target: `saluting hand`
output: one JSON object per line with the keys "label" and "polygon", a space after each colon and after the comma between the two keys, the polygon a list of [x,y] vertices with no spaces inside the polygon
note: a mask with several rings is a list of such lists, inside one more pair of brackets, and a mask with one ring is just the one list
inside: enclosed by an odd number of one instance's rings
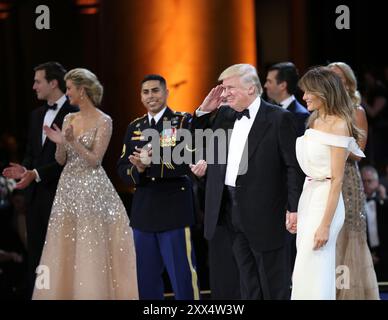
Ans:
{"label": "saluting hand", "polygon": [[211,112],[220,107],[221,103],[223,99],[222,94],[224,90],[224,89],[221,85],[217,85],[217,86],[213,88],[207,96],[202,103],[200,107],[200,111],[209,112]]}

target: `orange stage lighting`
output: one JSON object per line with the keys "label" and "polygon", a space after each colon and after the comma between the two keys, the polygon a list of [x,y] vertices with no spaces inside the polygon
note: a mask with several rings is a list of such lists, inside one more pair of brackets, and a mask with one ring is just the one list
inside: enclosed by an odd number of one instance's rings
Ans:
{"label": "orange stage lighting", "polygon": [[0,2],[0,20],[2,20],[8,18],[9,14],[10,6],[10,4],[6,2]]}
{"label": "orange stage lighting", "polygon": [[75,0],[76,5],[80,8],[80,13],[83,14],[90,15],[97,14],[99,10],[99,0]]}
{"label": "orange stage lighting", "polygon": [[169,104],[175,108],[187,111],[193,111],[212,86],[216,84],[218,75],[228,66],[235,63],[256,63],[255,13],[254,12],[254,0],[210,0],[180,0],[153,0],[145,2],[142,1],[131,7],[136,13],[131,19],[135,20],[132,24],[136,33],[135,40],[137,46],[130,50],[140,50],[138,56],[141,60],[133,67],[143,69],[142,73],[160,73],[167,79],[170,90]]}

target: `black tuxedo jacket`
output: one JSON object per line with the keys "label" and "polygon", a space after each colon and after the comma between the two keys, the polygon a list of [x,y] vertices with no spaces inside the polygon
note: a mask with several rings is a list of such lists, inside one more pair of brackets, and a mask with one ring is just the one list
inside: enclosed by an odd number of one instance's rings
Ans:
{"label": "black tuxedo jacket", "polygon": [[[28,249],[28,259],[29,281],[28,286],[29,294],[31,294],[34,287],[35,275],[35,270],[39,263],[45,240],[47,228],[52,206],[56,192],[58,182],[62,168],[55,159],[56,144],[46,138],[45,142],[42,146],[42,135],[43,125],[46,109],[42,106],[33,111],[30,118],[26,153],[22,164],[29,170],[36,169],[41,179],[39,183],[33,181],[26,190],[26,198],[28,206],[28,212],[26,218]],[[72,106],[66,101],[56,116],[53,122],[61,129],[65,115],[71,112],[78,111],[78,108]]]}
{"label": "black tuxedo jacket", "polygon": [[[26,190],[28,199],[31,202],[35,196],[36,198],[36,192],[39,191],[39,197],[40,201],[44,201],[44,199],[53,200],[56,190],[57,185],[62,168],[56,161],[55,158],[56,144],[47,138],[46,139],[44,144],[42,146],[42,137],[43,123],[46,110],[44,106],[42,106],[32,111],[29,123],[28,139],[25,156],[22,164],[29,170],[36,169],[42,181],[37,184],[34,180]],[[78,111],[78,108],[70,105],[68,101],[66,101],[58,113],[53,122],[55,124],[61,129],[64,117],[69,113]]]}
{"label": "black tuxedo jacket", "polygon": [[297,134],[298,137],[303,135],[306,129],[307,120],[310,114],[308,110],[296,100],[295,100],[288,106],[287,110],[291,112],[295,117],[296,124]]}
{"label": "black tuxedo jacket", "polygon": [[[374,196],[373,198],[368,198],[368,201],[372,200],[376,203],[377,226],[378,235],[380,243],[379,247],[373,250],[377,252],[380,257],[384,257],[388,266],[388,199],[382,199],[378,196]],[[388,269],[387,272],[388,275]],[[386,280],[388,279],[383,279]]]}
{"label": "black tuxedo jacket", "polygon": [[[296,130],[293,116],[290,112],[261,100],[261,104],[247,139],[248,147],[248,167],[246,173],[238,176],[236,182],[238,207],[244,231],[253,248],[259,251],[273,250],[284,245],[285,239],[285,215],[287,209],[292,212],[296,211],[303,184],[303,175],[297,162],[295,152]],[[213,236],[222,210],[222,200],[226,170],[226,164],[218,163],[208,164],[206,183],[205,208],[205,237],[210,240]],[[193,128],[208,128],[226,130],[232,128],[234,124],[233,114],[234,110],[223,105],[216,113],[193,118]],[[217,144],[214,144],[214,153],[217,154]]]}

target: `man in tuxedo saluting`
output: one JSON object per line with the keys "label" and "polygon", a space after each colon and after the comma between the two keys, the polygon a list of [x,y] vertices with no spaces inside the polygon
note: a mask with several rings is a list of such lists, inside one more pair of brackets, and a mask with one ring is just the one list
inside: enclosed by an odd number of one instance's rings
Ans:
{"label": "man in tuxedo saluting", "polygon": [[61,64],[54,62],[46,62],[34,68],[35,74],[33,88],[37,94],[37,98],[46,102],[43,106],[36,109],[31,113],[25,156],[22,164],[10,163],[10,167],[4,168],[3,173],[5,177],[19,180],[16,186],[17,189],[25,189],[28,208],[26,220],[27,230],[28,272],[28,294],[31,295],[34,286],[36,269],[39,263],[45,240],[47,227],[53,201],[55,196],[57,185],[62,169],[55,159],[56,146],[51,140],[47,139],[43,129],[44,125],[61,127],[66,113],[78,111],[78,108],[70,105],[64,93],[66,89],[64,78],[66,71]]}
{"label": "man in tuxedo saluting", "polygon": [[[223,83],[213,88],[196,112],[196,116],[193,120],[193,125],[196,129],[233,130],[225,148],[226,156],[226,163],[216,162],[207,164],[206,175],[205,218],[205,236],[209,241],[214,235],[217,225],[224,225],[231,238],[231,247],[240,277],[240,291],[242,299],[289,299],[289,265],[286,264],[285,239],[286,228],[293,232],[296,232],[296,216],[297,206],[302,187],[303,177],[297,163],[295,152],[296,130],[292,114],[284,109],[270,104],[261,99],[262,87],[255,68],[248,64],[236,64],[224,70],[218,79]],[[203,163],[200,168],[192,167],[193,174],[203,175]],[[214,150],[206,150],[215,154],[219,154],[221,146],[214,143]],[[226,105],[220,106],[221,101]]]}

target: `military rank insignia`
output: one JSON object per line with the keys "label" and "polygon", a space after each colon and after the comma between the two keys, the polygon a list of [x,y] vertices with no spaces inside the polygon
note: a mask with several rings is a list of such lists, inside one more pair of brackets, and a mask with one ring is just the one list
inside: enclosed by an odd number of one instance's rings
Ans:
{"label": "military rank insignia", "polygon": [[173,118],[172,119],[172,124],[171,122],[172,126],[177,126],[179,121],[179,117],[175,117]]}
{"label": "military rank insignia", "polygon": [[135,130],[137,131],[133,131],[133,135],[131,139],[132,140],[142,141],[146,139],[144,138],[146,137],[142,136],[142,132],[139,130]]}
{"label": "military rank insignia", "polygon": [[123,158],[126,152],[126,146],[124,143],[122,151],[121,158]]}
{"label": "military rank insignia", "polygon": [[160,143],[161,147],[175,147],[176,145],[177,133],[177,129],[175,128],[169,128],[167,129],[163,129],[163,130],[160,135]]}

